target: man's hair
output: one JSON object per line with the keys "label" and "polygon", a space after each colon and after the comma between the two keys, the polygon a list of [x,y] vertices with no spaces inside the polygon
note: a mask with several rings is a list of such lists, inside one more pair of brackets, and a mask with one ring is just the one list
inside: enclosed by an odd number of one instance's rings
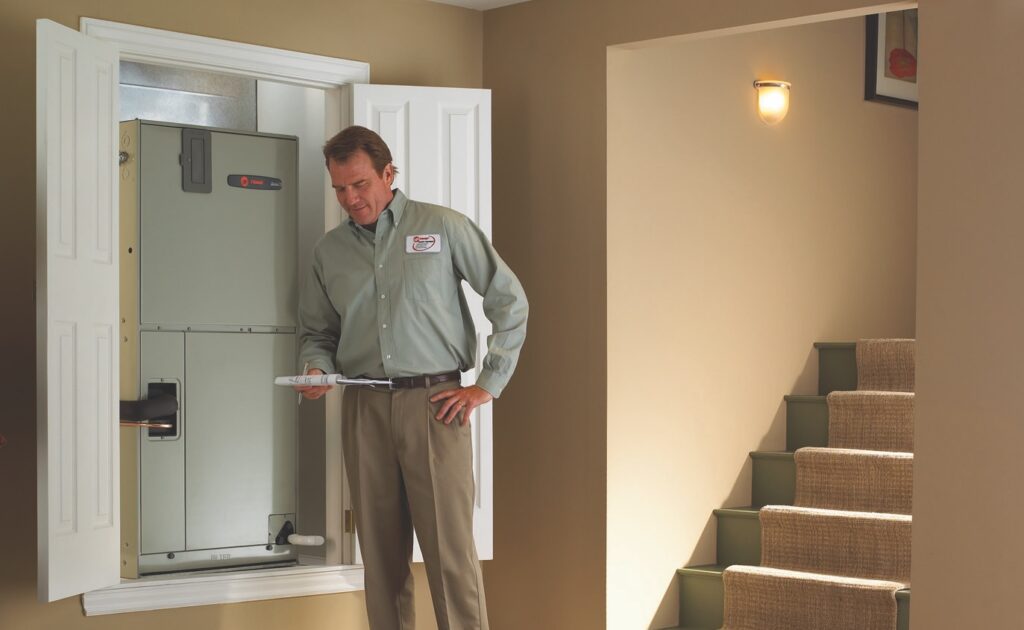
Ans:
{"label": "man's hair", "polygon": [[[325,164],[329,167],[331,159],[339,163],[345,162],[358,151],[363,150],[369,157],[374,169],[382,177],[385,167],[394,161],[387,145],[379,135],[370,129],[360,126],[350,126],[332,137],[323,147],[323,152],[325,159]],[[393,167],[394,172],[397,176],[397,168]]]}

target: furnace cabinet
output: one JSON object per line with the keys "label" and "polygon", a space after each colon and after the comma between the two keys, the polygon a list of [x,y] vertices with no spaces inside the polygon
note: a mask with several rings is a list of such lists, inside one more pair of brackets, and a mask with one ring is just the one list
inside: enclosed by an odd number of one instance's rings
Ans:
{"label": "furnace cabinet", "polygon": [[121,399],[136,400],[171,394],[178,400],[178,413],[160,420],[167,428],[122,428],[122,574],[126,577],[173,571],[293,562],[299,554],[285,539],[301,525],[296,521],[296,394],[289,389],[272,386],[274,376],[293,373],[296,369],[297,239],[297,140],[293,137],[193,127],[137,120],[120,123],[123,168],[121,188]]}

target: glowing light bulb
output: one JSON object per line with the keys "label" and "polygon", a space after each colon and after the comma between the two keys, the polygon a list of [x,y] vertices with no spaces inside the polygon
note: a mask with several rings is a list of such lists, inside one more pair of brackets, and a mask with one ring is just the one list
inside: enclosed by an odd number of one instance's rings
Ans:
{"label": "glowing light bulb", "polygon": [[753,82],[758,94],[758,112],[761,119],[768,124],[776,124],[786,117],[789,107],[790,83],[781,81],[758,81]]}

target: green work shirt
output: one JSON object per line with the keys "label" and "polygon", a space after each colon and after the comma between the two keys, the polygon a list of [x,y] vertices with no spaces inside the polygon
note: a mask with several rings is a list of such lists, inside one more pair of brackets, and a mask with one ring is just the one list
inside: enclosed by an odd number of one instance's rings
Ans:
{"label": "green work shirt", "polygon": [[468,217],[448,208],[407,199],[397,188],[392,201],[380,216],[373,232],[348,219],[325,235],[314,248],[312,267],[299,300],[300,361],[328,373],[339,372],[347,376],[398,377],[473,369],[477,350],[476,331],[462,287],[463,279],[483,298],[483,312],[492,325],[486,353],[476,384],[498,398],[513,373],[526,334],[528,303],[522,285],[482,232]]}

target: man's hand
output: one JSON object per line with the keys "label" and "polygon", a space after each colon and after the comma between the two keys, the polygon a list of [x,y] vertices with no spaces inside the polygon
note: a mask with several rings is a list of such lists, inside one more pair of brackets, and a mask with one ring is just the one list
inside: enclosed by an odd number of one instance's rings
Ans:
{"label": "man's hand", "polygon": [[475,408],[492,400],[492,395],[479,386],[473,385],[442,391],[430,398],[431,402],[445,401],[435,418],[438,422],[443,420],[445,424],[449,424],[462,412],[460,424],[465,425],[469,420],[471,414]]}
{"label": "man's hand", "polygon": [[[297,385],[293,386],[294,390],[300,393],[305,399],[317,399],[325,395],[334,386],[304,386]],[[317,368],[312,368],[306,373],[312,375],[321,375],[325,373]]]}

